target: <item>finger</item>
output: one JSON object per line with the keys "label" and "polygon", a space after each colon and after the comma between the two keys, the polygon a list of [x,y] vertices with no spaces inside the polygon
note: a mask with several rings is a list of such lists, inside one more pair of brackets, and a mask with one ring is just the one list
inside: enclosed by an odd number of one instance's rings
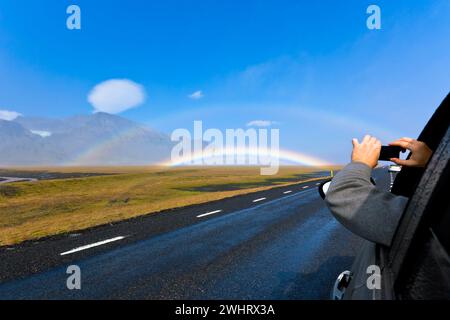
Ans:
{"label": "finger", "polygon": [[352,140],[353,147],[357,147],[359,144],[358,139],[354,138]]}
{"label": "finger", "polygon": [[409,160],[404,160],[396,158],[390,158],[390,162],[391,161],[399,165],[405,165],[405,166],[409,165]]}
{"label": "finger", "polygon": [[381,141],[377,139],[374,145],[374,149],[375,151],[378,155],[379,158],[380,155],[382,146]]}
{"label": "finger", "polygon": [[398,140],[401,140],[406,142],[410,142],[414,141],[414,139],[407,137],[403,137]]}
{"label": "finger", "polygon": [[394,143],[402,142],[402,140],[400,139],[396,139],[398,140],[395,140],[389,143],[389,145],[396,144]]}
{"label": "finger", "polygon": [[395,141],[388,144],[391,146],[397,146],[401,147],[405,149],[410,149],[411,146],[409,142],[404,141],[400,140]]}
{"label": "finger", "polygon": [[370,140],[371,136],[369,135],[365,135],[362,141],[362,144],[366,143]]}
{"label": "finger", "polygon": [[369,143],[374,144],[376,144],[377,138],[372,136],[369,141]]}

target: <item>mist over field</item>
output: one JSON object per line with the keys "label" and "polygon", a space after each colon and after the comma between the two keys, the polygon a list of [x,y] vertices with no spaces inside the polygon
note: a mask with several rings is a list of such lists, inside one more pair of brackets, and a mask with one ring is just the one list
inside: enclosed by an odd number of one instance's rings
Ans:
{"label": "mist over field", "polygon": [[75,116],[61,119],[29,117],[18,117],[12,121],[0,120],[0,166],[32,166],[55,165],[138,165],[155,163],[169,158],[172,144],[168,136],[137,123],[115,115],[100,112],[89,115]]}

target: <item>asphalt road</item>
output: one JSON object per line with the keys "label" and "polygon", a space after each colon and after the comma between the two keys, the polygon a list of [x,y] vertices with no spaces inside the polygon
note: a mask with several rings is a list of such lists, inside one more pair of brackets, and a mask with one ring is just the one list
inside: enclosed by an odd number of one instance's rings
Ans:
{"label": "asphalt road", "polygon": [[[54,237],[36,242],[28,242],[19,246],[0,249],[0,299],[328,299],[332,286],[337,275],[350,267],[362,241],[341,226],[331,215],[317,192],[317,182],[309,182],[212,202],[207,204],[167,211],[111,225],[91,229],[80,233]],[[68,275],[66,271],[69,265],[78,265],[81,270],[81,290],[68,290],[66,284]],[[387,172],[377,169],[374,174],[378,185],[384,189],[389,184]]]}

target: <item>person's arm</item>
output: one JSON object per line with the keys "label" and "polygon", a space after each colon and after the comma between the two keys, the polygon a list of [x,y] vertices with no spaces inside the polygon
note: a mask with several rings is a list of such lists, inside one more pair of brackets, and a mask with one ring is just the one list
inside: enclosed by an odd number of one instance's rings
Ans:
{"label": "person's arm", "polygon": [[370,180],[372,168],[361,162],[352,162],[345,167],[334,177],[328,190],[325,199],[328,206],[336,219],[352,232],[370,241],[389,246],[391,242],[401,216],[408,201],[408,198],[397,196],[385,191],[380,190],[373,185]]}
{"label": "person's arm", "polygon": [[381,145],[380,141],[373,137],[366,135],[360,144],[357,139],[353,139],[352,163],[343,168],[333,179],[327,192],[325,200],[332,213],[343,225],[356,234],[368,240],[388,246],[390,245],[400,219],[408,200],[407,198],[395,195],[377,188],[370,181],[372,169],[376,167],[380,153]]}

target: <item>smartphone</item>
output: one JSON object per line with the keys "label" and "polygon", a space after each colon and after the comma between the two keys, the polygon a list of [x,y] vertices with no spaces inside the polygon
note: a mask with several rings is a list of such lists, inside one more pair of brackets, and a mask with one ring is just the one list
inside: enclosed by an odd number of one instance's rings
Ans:
{"label": "smartphone", "polygon": [[401,152],[405,152],[406,150],[400,147],[396,146],[382,146],[381,149],[379,160],[384,161],[389,161],[391,157],[392,158],[400,158],[400,154]]}

